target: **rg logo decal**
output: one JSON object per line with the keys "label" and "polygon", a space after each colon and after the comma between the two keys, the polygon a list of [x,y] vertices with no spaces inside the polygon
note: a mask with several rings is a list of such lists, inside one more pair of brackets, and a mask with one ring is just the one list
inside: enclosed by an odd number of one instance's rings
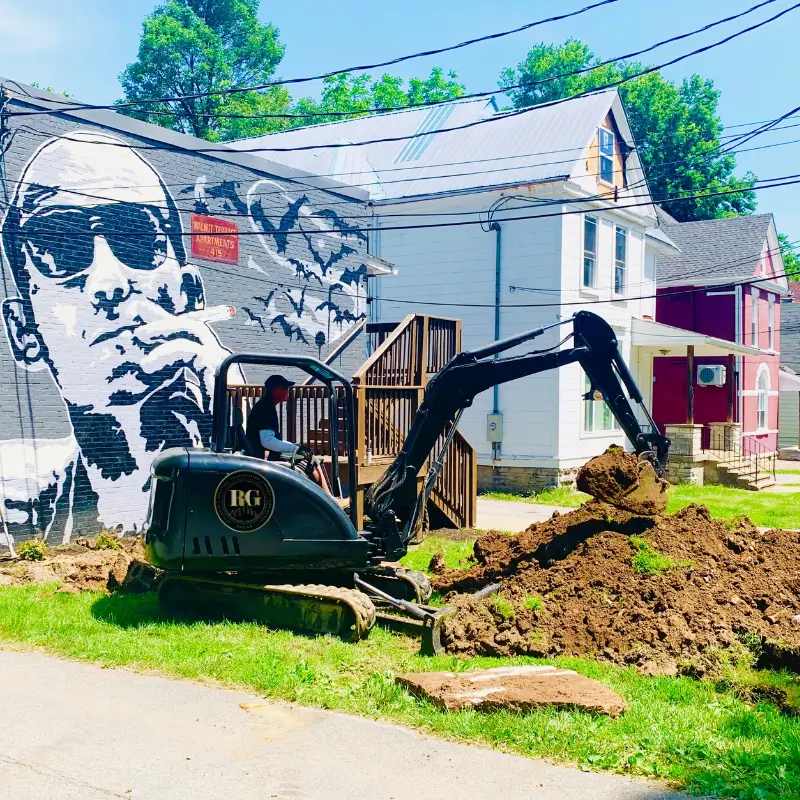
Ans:
{"label": "rg logo decal", "polygon": [[221,481],[216,489],[214,502],[216,512],[221,522],[232,530],[241,533],[253,532],[264,526],[272,516],[275,504],[274,492],[269,482],[259,474],[245,470],[241,470],[230,474]]}

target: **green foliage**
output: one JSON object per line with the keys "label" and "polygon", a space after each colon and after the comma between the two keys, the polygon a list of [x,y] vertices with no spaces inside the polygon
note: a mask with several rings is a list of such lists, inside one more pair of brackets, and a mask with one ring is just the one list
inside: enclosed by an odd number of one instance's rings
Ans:
{"label": "green foliage", "polygon": [[16,552],[20,559],[27,561],[42,561],[47,552],[47,547],[44,541],[33,539],[23,541],[16,546]]}
{"label": "green foliage", "polygon": [[118,537],[113,533],[105,531],[99,534],[94,543],[94,549],[99,550],[120,550],[121,546]]}
{"label": "green foliage", "polygon": [[490,599],[490,605],[496,614],[497,613],[503,620],[512,620],[515,616],[515,609],[513,604],[511,601],[499,594],[495,594]]}
{"label": "green foliage", "polygon": [[326,112],[354,112],[351,118],[368,113],[370,109],[387,110],[406,105],[415,105],[452,99],[464,94],[464,86],[457,81],[457,74],[453,72],[445,74],[440,67],[434,67],[427,79],[412,78],[406,87],[402,78],[386,74],[376,81],[368,74],[355,75],[343,73],[324,79],[323,97],[318,101],[309,97],[301,98],[293,109],[293,113],[313,115],[308,118],[292,121],[295,126],[337,121],[342,118],[325,116]]}
{"label": "green foliage", "polygon": [[[567,762],[592,771],[606,770],[664,781],[698,795],[754,800],[800,797],[800,719],[781,712],[770,702],[746,703],[738,690],[714,681],[638,675],[635,670],[605,665],[586,659],[562,658],[545,662],[533,659],[421,657],[415,640],[377,628],[363,641],[352,645],[328,636],[300,636],[251,624],[180,622],[168,619],[159,608],[155,594],[129,595],[61,594],[48,586],[0,587],[0,640],[40,648],[68,658],[92,661],[108,667],[126,667],[185,679],[206,681],[276,699],[399,723],[456,741],[495,746],[509,753]],[[449,712],[417,700],[395,683],[395,675],[416,671],[457,670],[550,662],[600,681],[627,699],[631,709],[615,720],[573,710],[537,709],[524,714],[508,712]]]}
{"label": "green foliage", "polygon": [[426,571],[432,557],[438,551],[444,552],[446,566],[450,569],[462,568],[466,566],[466,561],[473,556],[473,540],[459,540],[447,539],[436,536],[427,537],[420,545],[413,546],[402,560],[403,566],[414,570]]}
{"label": "green foliage", "polygon": [[[256,17],[260,0],[172,0],[156,8],[144,21],[137,61],[127,66],[119,77],[125,94],[124,102],[133,103],[144,100],[228,90],[269,82],[285,53],[275,26],[261,24]],[[119,108],[122,113],[175,130],[213,141],[258,134],[285,127],[284,120],[266,119],[220,119],[210,115],[284,113],[290,104],[289,93],[283,87],[272,87],[261,92],[246,92]]]}
{"label": "green foliage", "polygon": [[523,605],[525,609],[538,612],[544,609],[544,602],[542,598],[537,595],[527,595],[523,601]]}
{"label": "green foliage", "polygon": [[797,253],[796,247],[791,244],[786,234],[780,233],[778,237],[780,249],[785,271],[789,280],[796,280],[800,279],[800,257]]}
{"label": "green foliage", "polygon": [[690,567],[692,563],[687,561],[681,562],[676,561],[658,552],[643,538],[639,536],[631,536],[630,541],[635,550],[631,563],[635,571],[643,574],[654,575],[660,574],[671,568],[678,567]]}
{"label": "green foliage", "polygon": [[66,98],[71,98],[74,96],[72,94],[65,92],[60,92],[51,87],[42,87],[38,81],[31,82],[31,86],[35,88],[41,89],[48,92],[56,94]]}
{"label": "green foliage", "polygon": [[[755,194],[751,189],[756,179],[750,172],[742,177],[735,176],[736,156],[718,152],[723,127],[718,112],[719,93],[712,81],[695,74],[678,85],[656,72],[632,80],[619,88],[652,195],[672,216],[681,221],[715,218],[753,212],[756,206]],[[500,75],[500,88],[546,80],[543,84],[507,90],[514,107],[521,108],[570,96],[612,83],[642,71],[643,65],[637,62],[621,62],[604,66],[584,42],[569,38],[563,45],[541,43],[534,46],[516,68],[506,68]],[[684,195],[707,194],[734,189],[733,194],[677,202],[665,199]],[[557,76],[582,69],[589,70],[579,75]]]}

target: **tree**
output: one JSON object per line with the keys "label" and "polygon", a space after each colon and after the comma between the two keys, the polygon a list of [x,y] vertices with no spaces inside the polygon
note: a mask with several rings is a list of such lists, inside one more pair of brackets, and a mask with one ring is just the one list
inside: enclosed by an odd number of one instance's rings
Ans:
{"label": "tree", "polygon": [[281,86],[264,90],[146,103],[141,101],[209,93],[267,83],[272,79],[285,51],[276,27],[258,22],[259,0],[171,0],[158,8],[144,20],[137,61],[127,66],[120,76],[126,102],[134,106],[118,108],[122,113],[175,130],[213,141],[258,134],[286,127],[285,120],[218,117],[214,115],[255,115],[285,112],[290,103],[289,93]]}
{"label": "tree", "polygon": [[355,75],[343,73],[324,79],[322,98],[318,102],[311,97],[301,98],[293,108],[294,113],[312,115],[307,118],[295,120],[293,124],[299,126],[340,120],[342,117],[326,116],[326,112],[355,112],[352,117],[343,117],[349,119],[367,113],[372,109],[387,110],[401,106],[443,101],[456,98],[464,94],[465,87],[457,81],[458,75],[453,72],[446,73],[439,67],[434,67],[426,79],[411,78],[406,89],[403,78],[386,74],[376,81],[368,74]]}
{"label": "tree", "polygon": [[[712,81],[694,74],[679,85],[654,72],[622,84],[619,88],[652,196],[677,220],[686,221],[752,213],[756,206],[755,193],[751,190],[756,178],[751,172],[739,178],[735,174],[736,162],[734,154],[720,152],[723,127],[718,112],[719,93]],[[572,96],[623,79],[646,69],[639,62],[620,62],[603,66],[585,43],[571,39],[560,45],[538,43],[516,67],[503,70],[499,82],[509,95],[515,108],[521,108]],[[692,200],[678,201],[669,199],[688,195],[705,195]],[[711,197],[712,193],[729,190],[735,193]],[[578,75],[559,76],[583,69],[590,70]],[[553,79],[534,86],[524,86],[549,78]]]}
{"label": "tree", "polygon": [[784,266],[784,270],[788,280],[800,280],[800,258],[796,251],[796,246],[790,243],[788,236],[784,233],[780,233],[778,236],[780,250]]}

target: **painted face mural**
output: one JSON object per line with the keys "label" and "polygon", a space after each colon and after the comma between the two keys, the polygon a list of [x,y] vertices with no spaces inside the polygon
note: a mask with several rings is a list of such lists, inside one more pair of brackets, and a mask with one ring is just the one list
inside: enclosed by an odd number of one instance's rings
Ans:
{"label": "painted face mural", "polygon": [[261,247],[260,260],[250,259],[249,268],[274,280],[267,291],[253,297],[248,306],[241,307],[248,324],[283,335],[291,341],[317,349],[334,343],[365,317],[365,300],[366,266],[362,263],[355,267],[346,262],[366,244],[367,237],[359,228],[343,219],[335,208],[314,209],[307,195],[300,191],[289,191],[285,184],[264,178],[244,187],[236,182],[209,183],[206,176],[200,176],[194,187],[183,190],[182,194],[194,194],[195,211],[199,213],[236,213],[247,217]]}
{"label": "painted face mural", "polygon": [[[7,347],[0,345],[0,368],[12,392],[22,438],[0,438],[0,545],[41,532],[51,544],[103,528],[138,531],[146,515],[151,460],[165,447],[209,445],[211,429],[211,402],[215,369],[230,350],[221,344],[209,323],[220,318],[208,304],[200,269],[187,258],[181,212],[235,216],[243,237],[240,264],[222,268],[202,267],[220,297],[237,308],[237,319],[224,329],[235,349],[298,351],[319,356],[365,316],[365,235],[339,215],[343,200],[325,194],[326,207],[315,208],[301,187],[255,176],[253,180],[212,182],[192,172],[174,193],[184,205],[179,209],[161,177],[144,157],[117,137],[93,130],[73,132],[48,141],[33,153],[11,185],[9,204],[0,228],[6,283],[0,306]],[[55,438],[49,430],[62,430],[67,418],[70,434]],[[233,383],[245,380],[239,372],[228,375]],[[43,425],[52,413],[62,421]]]}
{"label": "painted face mural", "polygon": [[[67,407],[74,434],[74,447],[64,442],[40,451],[36,471],[48,477],[46,486],[38,485],[39,496],[31,497],[29,469],[24,490],[3,478],[4,514],[9,524],[19,520],[68,540],[79,514],[84,528],[95,514],[97,526],[135,530],[143,522],[150,462],[164,446],[207,445],[210,434],[210,402],[215,368],[227,353],[207,323],[203,284],[197,268],[186,262],[180,217],[159,175],[136,153],[114,138],[93,132],[77,132],[42,146],[28,163],[2,227],[3,249],[18,292],[1,303],[10,349],[19,366],[29,370],[49,369]],[[31,458],[18,441],[16,457]]]}

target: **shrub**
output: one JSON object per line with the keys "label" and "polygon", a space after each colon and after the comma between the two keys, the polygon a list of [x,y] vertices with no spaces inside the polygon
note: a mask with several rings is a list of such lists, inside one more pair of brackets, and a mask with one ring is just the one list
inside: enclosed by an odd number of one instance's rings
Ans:
{"label": "shrub", "polygon": [[515,614],[515,610],[513,604],[507,599],[498,594],[498,595],[493,596],[491,603],[494,610],[499,616],[505,620],[510,620],[514,618]]}
{"label": "shrub", "polygon": [[544,604],[543,599],[537,595],[527,595],[523,603],[524,607],[528,610],[535,611],[542,611]]}
{"label": "shrub", "polygon": [[20,559],[28,561],[41,561],[47,553],[47,547],[44,541],[33,539],[20,542],[16,547],[16,552]]}
{"label": "shrub", "polygon": [[691,567],[691,561],[679,562],[660,553],[643,538],[639,536],[631,536],[630,541],[635,550],[631,563],[635,571],[643,574],[654,575],[660,574],[671,568],[678,567]]}
{"label": "shrub", "polygon": [[119,550],[121,547],[118,537],[114,534],[110,532],[105,531],[100,533],[94,543],[94,549],[99,550]]}

